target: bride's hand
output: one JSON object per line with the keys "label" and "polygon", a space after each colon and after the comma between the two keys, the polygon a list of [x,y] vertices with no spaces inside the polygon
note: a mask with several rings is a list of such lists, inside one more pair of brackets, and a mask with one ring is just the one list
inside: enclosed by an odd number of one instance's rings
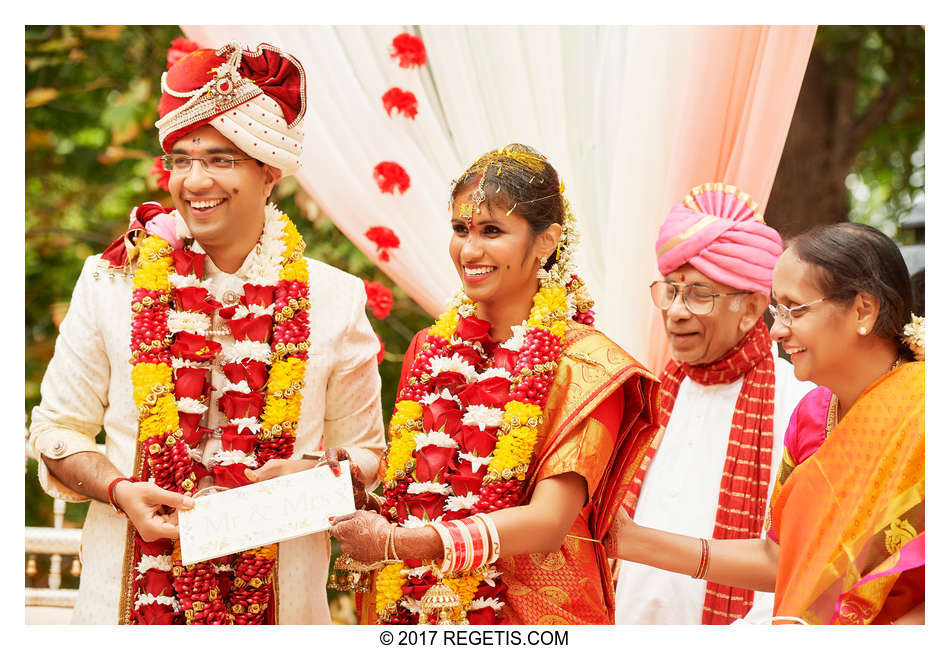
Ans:
{"label": "bride's hand", "polygon": [[346,515],[331,518],[330,534],[340,542],[341,552],[346,553],[358,561],[367,564],[371,564],[381,561],[385,558],[389,531],[389,522],[383,517],[375,513],[364,511],[359,511]]}
{"label": "bride's hand", "polygon": [[638,527],[622,505],[618,510],[610,527],[604,541],[605,550],[609,558],[624,559],[626,542],[630,533]]}
{"label": "bride's hand", "polygon": [[366,508],[368,498],[365,488],[366,481],[361,470],[357,464],[353,462],[345,448],[331,448],[326,451],[324,459],[326,463],[336,476],[340,474],[340,462],[344,460],[349,460],[350,474],[353,492],[355,506],[357,510]]}

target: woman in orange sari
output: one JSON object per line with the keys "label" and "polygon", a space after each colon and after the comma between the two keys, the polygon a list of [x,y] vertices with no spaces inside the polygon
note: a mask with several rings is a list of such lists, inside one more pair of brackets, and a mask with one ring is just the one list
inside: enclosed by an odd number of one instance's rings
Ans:
{"label": "woman in orange sari", "polygon": [[363,510],[334,520],[331,530],[346,556],[337,567],[349,571],[351,587],[358,574],[369,575],[360,607],[361,623],[435,623],[612,624],[614,591],[602,541],[655,431],[657,380],[639,364],[592,326],[592,303],[570,263],[577,232],[558,174],[543,156],[524,145],[510,145],[480,157],[452,187],[450,253],[464,289],[432,327],[417,334],[406,353],[395,411],[390,423],[389,445],[379,473],[385,489],[375,511]]}
{"label": "woman in orange sari", "polygon": [[[800,405],[787,434],[785,460],[773,492],[768,537],[754,540],[701,540],[640,527],[624,516],[617,517],[608,539],[611,555],[720,583],[775,592],[775,619],[794,619],[812,624],[924,623],[924,363],[912,361],[923,356],[923,322],[910,313],[911,290],[907,269],[895,244],[876,229],[855,223],[820,227],[793,240],[776,265],[773,278],[773,338],[781,343],[794,365],[796,377],[826,386],[808,395]],[[824,406],[826,431],[813,431]]]}

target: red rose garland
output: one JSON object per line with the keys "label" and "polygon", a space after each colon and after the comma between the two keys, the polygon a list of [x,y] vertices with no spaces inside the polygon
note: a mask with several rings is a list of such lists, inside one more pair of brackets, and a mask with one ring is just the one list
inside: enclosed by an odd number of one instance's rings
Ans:
{"label": "red rose garland", "polygon": [[[569,306],[566,289],[561,284],[539,288],[527,324],[514,328],[513,338],[497,347],[489,339],[490,323],[474,317],[475,304],[465,299],[440,317],[428,334],[412,364],[407,385],[400,394],[390,426],[390,442],[383,467],[384,489],[383,513],[389,520],[409,527],[423,525],[428,521],[447,521],[517,505],[522,499],[526,472],[533,457],[541,416],[561,353]],[[432,613],[423,611],[418,599],[439,580],[458,594],[462,606],[452,619],[459,622],[497,623],[507,589],[492,564],[473,571],[438,576],[433,564],[409,561],[386,566],[376,577],[376,609],[382,623],[415,623]]]}
{"label": "red rose garland", "polygon": [[[211,297],[203,281],[205,254],[183,248],[181,239],[170,242],[153,234],[138,242],[139,258],[133,282],[131,347],[133,391],[140,416],[139,433],[145,461],[141,477],[174,492],[191,492],[208,469],[193,459],[192,449],[211,431],[197,424],[207,409],[209,386],[207,374],[211,361],[222,355],[227,383],[218,404],[231,423],[222,428],[222,449],[213,455],[210,470],[219,486],[234,487],[248,483],[242,472],[271,458],[288,458],[293,447],[309,344],[308,277],[303,242],[290,220],[268,205],[261,241],[246,261],[248,280],[239,304],[225,310]],[[168,539],[146,544],[136,535],[133,623],[259,624],[265,622],[271,591],[276,546],[254,549],[215,561],[182,567],[178,547]],[[218,309],[236,341],[225,347],[209,339],[211,316]],[[160,214],[149,222],[149,232],[175,232],[176,214]]]}

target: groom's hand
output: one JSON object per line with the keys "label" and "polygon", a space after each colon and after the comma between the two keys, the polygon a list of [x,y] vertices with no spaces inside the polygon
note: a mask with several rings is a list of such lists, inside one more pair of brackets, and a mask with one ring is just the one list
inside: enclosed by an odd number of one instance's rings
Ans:
{"label": "groom's hand", "polygon": [[125,512],[131,523],[144,541],[149,542],[161,539],[175,539],[179,538],[178,517],[178,510],[191,509],[194,505],[194,501],[191,497],[166,490],[148,482],[139,482],[123,481],[117,483],[113,491],[113,498],[121,510]]}

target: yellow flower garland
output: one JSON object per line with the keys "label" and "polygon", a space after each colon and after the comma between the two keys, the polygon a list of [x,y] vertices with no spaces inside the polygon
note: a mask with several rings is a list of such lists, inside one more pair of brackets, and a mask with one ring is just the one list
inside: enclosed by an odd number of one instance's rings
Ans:
{"label": "yellow flower garland", "polygon": [[454,333],[457,326],[459,318],[457,307],[452,307],[438,318],[435,324],[429,328],[428,333],[444,339],[449,340]]}
{"label": "yellow flower garland", "polygon": [[400,561],[386,566],[379,571],[376,581],[376,612],[379,613],[394,605],[403,596],[402,587],[406,581],[406,577],[403,571],[406,567]]}
{"label": "yellow flower garland", "polygon": [[166,241],[154,235],[148,235],[139,243],[139,255],[137,267],[133,280],[133,287],[167,293],[172,289],[169,278],[169,272],[173,263],[171,256],[171,247]]}
{"label": "yellow flower garland", "polygon": [[422,428],[418,426],[409,427],[407,423],[419,421],[422,417],[422,409],[421,405],[410,400],[404,400],[397,403],[395,412],[390,421],[389,432],[391,442],[383,477],[386,482],[396,480],[396,471],[405,471],[406,463],[411,459],[415,446],[414,434]]}

